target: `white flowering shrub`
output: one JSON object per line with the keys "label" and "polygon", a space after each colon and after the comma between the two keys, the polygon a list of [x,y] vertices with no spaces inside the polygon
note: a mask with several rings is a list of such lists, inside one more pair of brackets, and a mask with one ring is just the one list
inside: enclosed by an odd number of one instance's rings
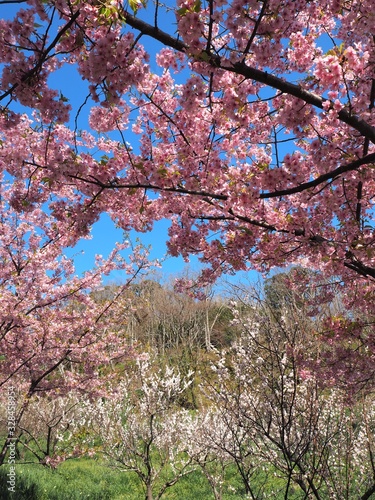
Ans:
{"label": "white flowering shrub", "polygon": [[133,375],[118,384],[110,397],[94,401],[85,401],[81,408],[81,416],[75,425],[75,436],[81,440],[81,445],[102,454],[114,466],[120,470],[134,472],[144,486],[147,499],[158,499],[184,475],[194,471],[191,457],[185,453],[184,430],[190,422],[187,412],[178,407],[176,400],[189,386],[192,372],[185,378],[181,378],[180,374],[170,367],[158,368],[155,361],[145,358],[135,362]]}
{"label": "white flowering shrub", "polygon": [[[252,498],[276,498],[278,494],[288,499],[299,490],[306,498],[335,499],[370,498],[375,492],[374,441],[375,415],[374,402],[370,395],[362,395],[362,400],[348,400],[343,392],[336,388],[324,389],[312,374],[300,367],[299,361],[304,351],[308,357],[313,352],[314,344],[308,340],[309,322],[298,316],[298,311],[292,307],[273,317],[272,312],[264,306],[256,312],[252,308],[250,317],[243,317],[238,308],[234,312],[235,323],[243,327],[243,335],[227,352],[218,354],[218,359],[212,366],[213,375],[207,375],[202,390],[212,407],[205,417],[215,421],[208,432],[202,434],[206,447],[222,465],[227,459],[236,465],[246,492]],[[267,478],[263,484],[258,481],[262,475]]]}

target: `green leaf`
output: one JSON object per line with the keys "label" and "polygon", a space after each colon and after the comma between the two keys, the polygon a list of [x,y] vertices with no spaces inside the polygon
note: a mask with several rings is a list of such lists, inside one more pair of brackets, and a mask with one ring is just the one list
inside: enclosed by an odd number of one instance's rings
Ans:
{"label": "green leaf", "polygon": [[101,164],[99,165],[105,166],[107,165],[109,158],[107,155],[102,155],[99,163]]}
{"label": "green leaf", "polygon": [[199,59],[200,59],[205,62],[209,62],[211,58],[211,56],[205,51],[204,51],[199,55]]}
{"label": "green leaf", "polygon": [[143,162],[137,162],[139,163],[134,163],[133,166],[134,168],[138,169],[142,172],[144,172],[144,166]]}
{"label": "green leaf", "polygon": [[140,2],[137,0],[129,0],[129,5],[132,10],[133,10],[134,14],[136,14],[138,10]]}
{"label": "green leaf", "polygon": [[157,170],[157,171],[160,176],[165,177],[167,175],[168,171],[165,167],[162,167]]}
{"label": "green leaf", "polygon": [[105,7],[101,7],[99,11],[99,14],[107,19],[109,19],[111,17],[113,10],[109,8],[104,6]]}
{"label": "green leaf", "polygon": [[201,11],[201,0],[196,0],[193,6],[193,7],[192,11],[198,13]]}
{"label": "green leaf", "polygon": [[287,214],[286,217],[286,221],[290,223],[293,223],[294,221],[294,219],[292,215],[291,214]]}

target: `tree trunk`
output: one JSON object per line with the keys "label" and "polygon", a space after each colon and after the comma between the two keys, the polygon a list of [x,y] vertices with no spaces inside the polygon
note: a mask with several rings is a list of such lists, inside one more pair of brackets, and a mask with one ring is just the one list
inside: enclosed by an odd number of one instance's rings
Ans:
{"label": "tree trunk", "polygon": [[151,484],[147,484],[146,487],[146,500],[153,500],[152,488]]}

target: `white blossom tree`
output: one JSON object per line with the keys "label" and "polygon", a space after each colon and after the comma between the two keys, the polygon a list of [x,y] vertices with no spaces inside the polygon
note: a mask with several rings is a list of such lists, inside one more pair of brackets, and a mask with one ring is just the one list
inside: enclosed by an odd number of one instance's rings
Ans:
{"label": "white blossom tree", "polygon": [[[313,356],[315,344],[306,340],[306,332],[311,331],[312,323],[301,315],[301,310],[291,304],[276,315],[263,303],[252,308],[243,314],[239,308],[234,309],[235,322],[243,327],[243,336],[227,353],[222,353],[212,367],[217,377],[206,376],[205,393],[219,413],[226,430],[216,444],[217,449],[231,456],[243,481],[246,491],[251,498],[273,498],[277,495],[287,498],[298,492],[305,498],[348,500],[356,496],[362,500],[368,499],[375,492],[374,459],[374,402],[370,395],[362,395],[363,401],[350,400],[338,389],[325,389],[312,374],[300,367],[299,362],[302,355]],[[268,477],[265,489],[258,483],[257,474],[260,470]]]}
{"label": "white blossom tree", "polygon": [[184,379],[173,369],[167,366],[163,368],[157,366],[155,360],[146,358],[135,361],[133,369],[133,375],[120,382],[109,398],[95,401],[86,401],[81,408],[81,418],[74,425],[76,436],[83,440],[83,445],[103,454],[109,461],[111,465],[122,471],[130,471],[136,474],[144,487],[146,500],[160,499],[167,489],[173,486],[183,476],[190,473],[194,470],[191,457],[184,453],[185,443],[183,439],[184,427],[190,422],[187,413],[178,407],[176,400],[189,386],[192,372]]}

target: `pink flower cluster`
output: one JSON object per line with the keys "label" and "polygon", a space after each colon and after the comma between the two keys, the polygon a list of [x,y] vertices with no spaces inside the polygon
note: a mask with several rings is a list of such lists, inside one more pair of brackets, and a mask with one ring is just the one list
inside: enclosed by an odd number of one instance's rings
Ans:
{"label": "pink flower cluster", "polygon": [[129,108],[124,103],[120,103],[121,107],[117,106],[113,106],[107,107],[98,106],[92,107],[90,111],[89,122],[90,127],[94,130],[101,132],[107,132],[115,130],[121,130],[126,128],[128,121]]}
{"label": "pink flower cluster", "polygon": [[186,57],[183,53],[174,51],[172,49],[164,48],[156,55],[156,61],[159,66],[168,69],[172,69],[176,72],[180,71],[183,68],[186,61]]}

